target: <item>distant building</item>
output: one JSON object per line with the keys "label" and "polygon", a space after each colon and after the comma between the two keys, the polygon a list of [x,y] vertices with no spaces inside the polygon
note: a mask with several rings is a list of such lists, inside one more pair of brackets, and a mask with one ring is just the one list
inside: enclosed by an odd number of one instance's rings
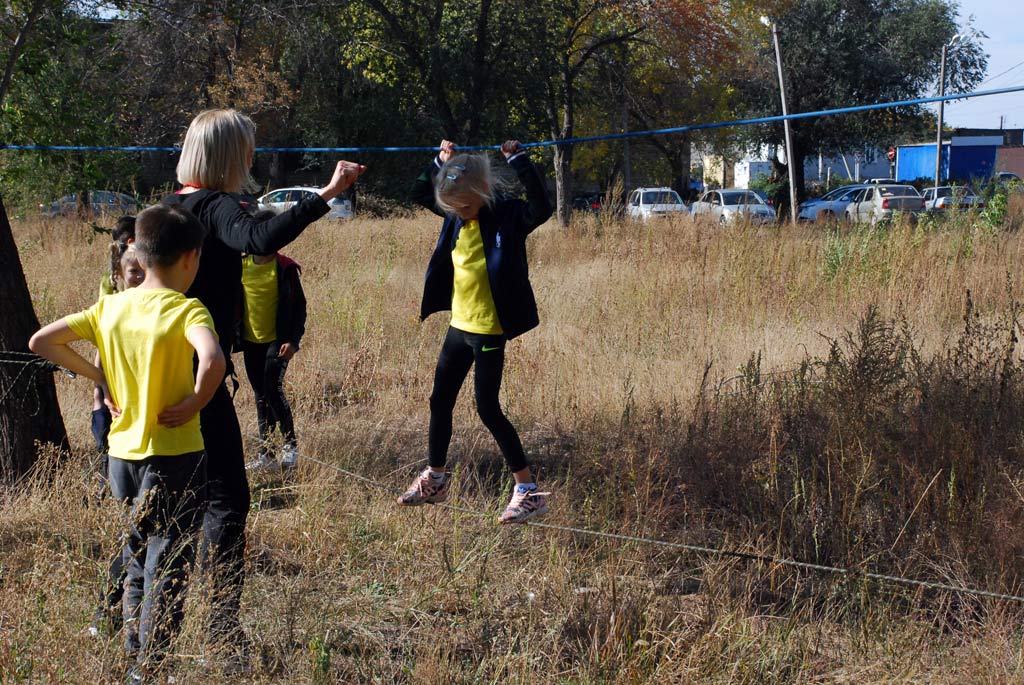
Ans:
{"label": "distant building", "polygon": [[[953,136],[947,141],[943,141],[940,162],[939,181],[951,180],[968,181],[974,179],[988,179],[997,169],[997,153],[1003,142],[1003,137],[997,136]],[[896,179],[902,181],[912,181],[923,178],[934,178],[936,167],[936,143],[928,143],[899,146],[897,150],[896,169]]]}

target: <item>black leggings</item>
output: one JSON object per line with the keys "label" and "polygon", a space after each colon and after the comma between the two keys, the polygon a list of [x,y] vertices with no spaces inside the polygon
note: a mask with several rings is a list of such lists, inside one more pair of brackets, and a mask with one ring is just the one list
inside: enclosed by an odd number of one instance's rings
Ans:
{"label": "black leggings", "polygon": [[471,366],[475,363],[474,386],[477,411],[484,424],[493,435],[513,473],[528,467],[519,435],[502,411],[499,402],[499,394],[503,371],[505,336],[473,334],[449,327],[438,358],[430,400],[429,451],[429,465],[439,469],[446,464],[448,449],[452,434],[452,417],[458,394]]}
{"label": "black leggings", "polygon": [[254,343],[246,341],[242,343],[246,373],[253,390],[256,404],[258,427],[260,438],[266,440],[270,435],[277,424],[287,445],[294,445],[296,440],[291,409],[283,390],[283,379],[289,362],[278,356],[282,340],[269,343]]}

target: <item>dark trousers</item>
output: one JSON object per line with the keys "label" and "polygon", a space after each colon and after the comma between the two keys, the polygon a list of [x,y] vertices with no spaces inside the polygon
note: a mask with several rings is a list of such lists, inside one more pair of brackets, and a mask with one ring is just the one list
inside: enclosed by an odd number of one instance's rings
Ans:
{"label": "dark trousers", "polygon": [[282,340],[269,343],[255,343],[243,341],[242,346],[246,373],[253,390],[257,413],[258,428],[261,439],[266,440],[278,425],[285,443],[291,445],[295,445],[295,436],[292,412],[283,390],[283,379],[288,366],[288,361],[278,356]]}
{"label": "dark trousers", "polygon": [[449,326],[438,358],[430,401],[429,448],[429,465],[438,468],[445,466],[452,433],[452,417],[458,394],[471,366],[475,364],[474,387],[477,411],[484,424],[494,437],[511,471],[516,472],[528,466],[519,436],[502,411],[499,402],[499,394],[503,371],[505,341],[504,336],[470,334]]}
{"label": "dark trousers", "polygon": [[[124,559],[124,543],[122,539],[108,562],[107,576],[100,593],[99,606],[96,613],[98,619],[102,616],[111,619],[118,625],[121,612],[125,576]],[[109,460],[107,440],[112,418],[106,405],[92,411],[91,420],[91,430],[100,454],[100,483],[98,499],[102,499],[109,487]]]}
{"label": "dark trousers", "polygon": [[245,469],[241,432],[232,399],[223,383],[200,414],[201,429],[208,458],[207,505],[202,525],[203,531],[202,562],[213,592],[210,635],[215,641],[240,642],[243,638],[239,619],[240,601],[244,580],[245,527],[250,505],[250,495]]}
{"label": "dark trousers", "polygon": [[129,522],[124,551],[124,562],[126,574],[123,608],[126,648],[142,662],[157,665],[166,654],[171,639],[178,629],[183,615],[184,589],[190,565],[194,559],[196,535],[200,524],[206,484],[205,459],[202,452],[168,456],[153,456],[137,461],[110,458],[109,480],[113,496],[130,507]]}

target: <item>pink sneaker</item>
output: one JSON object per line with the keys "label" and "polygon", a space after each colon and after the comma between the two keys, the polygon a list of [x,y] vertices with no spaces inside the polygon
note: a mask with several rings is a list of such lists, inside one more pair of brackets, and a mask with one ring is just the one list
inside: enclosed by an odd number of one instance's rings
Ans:
{"label": "pink sneaker", "polygon": [[445,472],[442,478],[438,479],[431,476],[431,470],[427,467],[414,481],[405,493],[398,497],[398,504],[405,506],[416,506],[427,503],[431,504],[446,501],[452,474]]}
{"label": "pink sneaker", "polygon": [[533,517],[541,515],[549,511],[546,496],[551,493],[534,490],[521,492],[518,488],[514,488],[512,498],[504,511],[499,518],[499,523],[522,523]]}

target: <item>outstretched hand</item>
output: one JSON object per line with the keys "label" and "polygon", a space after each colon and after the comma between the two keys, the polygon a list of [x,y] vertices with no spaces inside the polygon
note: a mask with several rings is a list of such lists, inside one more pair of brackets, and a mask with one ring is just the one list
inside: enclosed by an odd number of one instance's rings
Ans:
{"label": "outstretched hand", "polygon": [[507,160],[512,156],[524,150],[524,149],[519,140],[506,140],[501,146],[501,151],[504,155]]}
{"label": "outstretched hand", "polygon": [[453,141],[446,140],[442,140],[440,144],[441,149],[438,155],[439,160],[443,163],[447,162],[450,158],[456,154],[457,146]]}
{"label": "outstretched hand", "polygon": [[328,184],[318,192],[325,201],[329,201],[354,184],[360,175],[366,171],[366,166],[356,163],[343,160],[337,162],[331,179]]}

